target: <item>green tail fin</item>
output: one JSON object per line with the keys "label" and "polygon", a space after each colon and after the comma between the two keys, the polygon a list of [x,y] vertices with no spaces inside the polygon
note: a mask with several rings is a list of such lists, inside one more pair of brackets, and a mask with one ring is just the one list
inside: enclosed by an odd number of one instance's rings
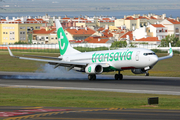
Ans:
{"label": "green tail fin", "polygon": [[65,34],[64,30],[63,29],[61,24],[60,23],[58,19],[55,20],[55,21],[57,33],[58,42],[60,51],[61,56],[62,55],[66,55],[71,54],[80,53],[80,52],[71,47],[66,35]]}

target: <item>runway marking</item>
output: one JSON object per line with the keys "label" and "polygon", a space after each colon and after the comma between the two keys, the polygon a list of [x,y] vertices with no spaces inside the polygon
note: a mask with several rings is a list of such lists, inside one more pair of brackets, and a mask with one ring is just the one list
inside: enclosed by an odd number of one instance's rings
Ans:
{"label": "runway marking", "polygon": [[28,109],[24,110],[18,110],[16,111],[25,112],[52,112],[65,111],[70,111],[70,109]]}
{"label": "runway marking", "polygon": [[[54,119],[61,120],[92,120],[92,119],[93,118],[52,118],[54,117],[49,118],[51,117],[45,118],[41,117],[43,118],[37,118],[35,119],[40,119],[44,120],[45,119],[50,120]],[[94,118],[93,119],[93,120],[124,120],[126,119],[102,119],[96,118],[98,119]]]}
{"label": "runway marking", "polygon": [[180,113],[180,111],[176,110],[178,111],[175,110],[167,111],[163,110],[165,111],[161,111],[157,109],[158,110],[152,109],[154,110],[149,109],[137,110],[132,110],[124,109],[124,111],[131,112],[153,112],[166,113],[176,113],[174,112],[179,113]]}
{"label": "runway marking", "polygon": [[0,112],[0,117],[10,117],[15,116],[28,114],[32,114],[32,112]]}
{"label": "runway marking", "polygon": [[85,88],[69,87],[64,87],[48,86],[35,86],[27,85],[29,86],[25,85],[14,85],[0,84],[0,86],[4,87],[17,88],[33,88],[48,89],[55,89],[70,90],[79,90],[94,91],[104,91],[113,92],[117,92],[132,93],[141,93],[154,94],[158,94],[173,95],[180,95],[180,92],[174,91],[163,91],[147,90],[138,90],[122,89],[113,89],[97,88]]}
{"label": "runway marking", "polygon": [[60,114],[72,113],[87,112],[103,111],[108,111],[117,110],[121,110],[125,108],[107,108],[103,109],[91,109],[76,111],[70,111],[56,112],[45,113],[30,115],[16,117],[12,117],[4,119],[5,120],[17,120],[18,119],[19,120],[32,118],[36,118],[40,117],[49,116]]}
{"label": "runway marking", "polygon": [[24,109],[40,109],[44,107],[24,107],[26,108],[21,108]]}

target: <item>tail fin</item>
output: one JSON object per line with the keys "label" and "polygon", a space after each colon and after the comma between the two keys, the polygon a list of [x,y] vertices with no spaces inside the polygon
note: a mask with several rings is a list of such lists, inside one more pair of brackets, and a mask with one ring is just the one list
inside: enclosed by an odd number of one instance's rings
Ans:
{"label": "tail fin", "polygon": [[55,20],[55,21],[57,33],[58,41],[60,52],[61,55],[68,55],[73,54],[80,53],[80,51],[78,51],[71,47],[69,42],[61,25],[58,19]]}

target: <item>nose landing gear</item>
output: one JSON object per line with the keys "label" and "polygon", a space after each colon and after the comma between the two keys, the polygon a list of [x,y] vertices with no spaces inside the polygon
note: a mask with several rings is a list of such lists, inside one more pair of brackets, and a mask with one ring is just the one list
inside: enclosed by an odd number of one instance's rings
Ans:
{"label": "nose landing gear", "polygon": [[146,70],[145,76],[149,76],[149,72],[147,71]]}

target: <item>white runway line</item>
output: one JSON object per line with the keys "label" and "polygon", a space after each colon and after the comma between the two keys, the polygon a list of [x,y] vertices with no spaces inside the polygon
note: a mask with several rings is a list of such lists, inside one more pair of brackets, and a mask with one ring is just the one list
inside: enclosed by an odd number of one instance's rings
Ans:
{"label": "white runway line", "polygon": [[67,90],[79,90],[94,91],[100,91],[113,92],[117,92],[132,93],[142,93],[153,94],[157,94],[172,95],[180,95],[180,92],[174,91],[163,91],[147,90],[138,90],[122,89],[112,89],[96,88],[86,88],[70,87],[63,87],[47,86],[39,86],[23,85],[14,85],[0,84],[1,87],[5,87],[20,88],[34,88],[49,89],[60,89],[64,90],[62,89]]}

